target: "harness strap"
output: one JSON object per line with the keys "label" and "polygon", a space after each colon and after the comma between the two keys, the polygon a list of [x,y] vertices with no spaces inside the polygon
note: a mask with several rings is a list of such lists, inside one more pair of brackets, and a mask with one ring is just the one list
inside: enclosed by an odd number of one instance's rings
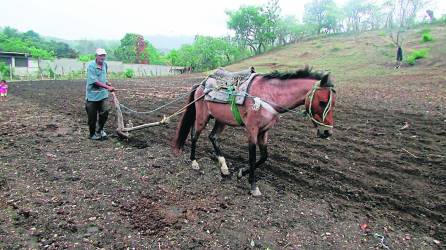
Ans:
{"label": "harness strap", "polygon": [[229,85],[227,88],[227,92],[229,96],[228,100],[229,100],[231,112],[232,112],[234,118],[238,125],[244,125],[244,123],[241,117],[241,115],[236,103],[236,95],[234,92],[235,88],[234,85]]}

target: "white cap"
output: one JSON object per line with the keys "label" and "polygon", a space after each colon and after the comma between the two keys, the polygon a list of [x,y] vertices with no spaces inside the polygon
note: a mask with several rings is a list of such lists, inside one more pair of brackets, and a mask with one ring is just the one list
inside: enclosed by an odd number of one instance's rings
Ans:
{"label": "white cap", "polygon": [[107,54],[105,50],[106,49],[98,48],[96,50],[96,55],[106,55]]}

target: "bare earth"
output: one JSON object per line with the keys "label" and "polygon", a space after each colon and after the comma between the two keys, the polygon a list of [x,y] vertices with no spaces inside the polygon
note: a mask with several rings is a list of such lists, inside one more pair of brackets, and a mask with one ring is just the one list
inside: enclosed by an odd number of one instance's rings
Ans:
{"label": "bare earth", "polygon": [[[336,124],[334,137],[330,140],[317,139],[315,130],[309,122],[290,113],[284,114],[270,135],[270,158],[258,172],[262,197],[254,198],[249,195],[249,186],[246,178],[238,180],[234,174],[230,179],[222,179],[205,132],[200,139],[197,150],[201,171],[192,170],[188,159],[189,143],[181,157],[174,157],[169,148],[176,124],[133,132],[129,140],[122,140],[113,135],[108,141],[94,142],[87,139],[86,115],[84,108],[84,81],[50,81],[11,83],[8,101],[0,103],[0,248],[124,248],[283,249],[378,249],[382,247],[375,233],[384,234],[384,243],[392,249],[439,249],[446,246],[446,121],[445,113],[446,93],[442,74],[418,74],[406,79],[394,76],[363,78],[351,83],[342,82],[337,85],[338,99],[335,115]],[[201,76],[154,78],[143,80],[119,81],[115,85],[122,90],[118,94],[122,103],[139,110],[150,110],[188,92],[192,85],[201,81]],[[221,141],[222,149],[232,173],[247,163],[247,141],[243,128],[229,128],[223,134]],[[159,113],[143,116],[124,115],[136,124],[161,120],[162,114],[169,114],[185,103],[181,101]],[[108,124],[108,132],[114,131],[115,117],[112,111]],[[360,229],[361,224],[368,224],[364,231]]]}

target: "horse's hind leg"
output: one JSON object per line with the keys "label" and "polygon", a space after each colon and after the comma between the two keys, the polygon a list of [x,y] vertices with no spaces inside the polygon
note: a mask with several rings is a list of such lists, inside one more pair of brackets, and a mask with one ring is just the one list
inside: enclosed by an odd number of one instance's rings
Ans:
{"label": "horse's hind leg", "polygon": [[195,103],[196,111],[196,117],[194,125],[192,128],[191,133],[191,150],[190,159],[192,162],[192,168],[196,170],[200,169],[199,165],[196,159],[196,146],[199,136],[204,128],[205,128],[209,120],[209,115],[206,106],[201,99]]}
{"label": "horse's hind leg", "polygon": [[198,163],[196,159],[195,153],[196,149],[196,145],[199,135],[199,133],[197,133],[195,127],[192,127],[191,134],[191,148],[190,159],[192,163],[192,169],[197,170],[201,169],[200,168]]}
{"label": "horse's hind leg", "polygon": [[225,176],[229,175],[229,171],[224,157],[222,155],[218,142],[218,138],[220,134],[221,134],[225,127],[225,124],[221,123],[220,122],[216,120],[213,128],[210,134],[209,133],[209,138],[212,144],[220,166],[221,174]]}

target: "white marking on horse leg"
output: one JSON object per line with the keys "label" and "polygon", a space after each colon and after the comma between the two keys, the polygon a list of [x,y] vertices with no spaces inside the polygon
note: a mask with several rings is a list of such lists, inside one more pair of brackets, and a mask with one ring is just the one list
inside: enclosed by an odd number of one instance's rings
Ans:
{"label": "white marking on horse leg", "polygon": [[192,169],[197,170],[201,169],[200,168],[200,167],[197,161],[195,160],[193,160],[192,163]]}
{"label": "white marking on horse leg", "polygon": [[243,172],[248,168],[242,167],[244,168],[240,168],[237,176],[238,178],[242,178],[243,176]]}
{"label": "white marking on horse leg", "polygon": [[251,195],[255,197],[261,196],[262,194],[257,186],[254,190],[251,190]]}
{"label": "white marking on horse leg", "polygon": [[220,166],[221,173],[224,175],[229,175],[229,172],[228,167],[226,163],[225,158],[222,156],[218,156],[218,159]]}

